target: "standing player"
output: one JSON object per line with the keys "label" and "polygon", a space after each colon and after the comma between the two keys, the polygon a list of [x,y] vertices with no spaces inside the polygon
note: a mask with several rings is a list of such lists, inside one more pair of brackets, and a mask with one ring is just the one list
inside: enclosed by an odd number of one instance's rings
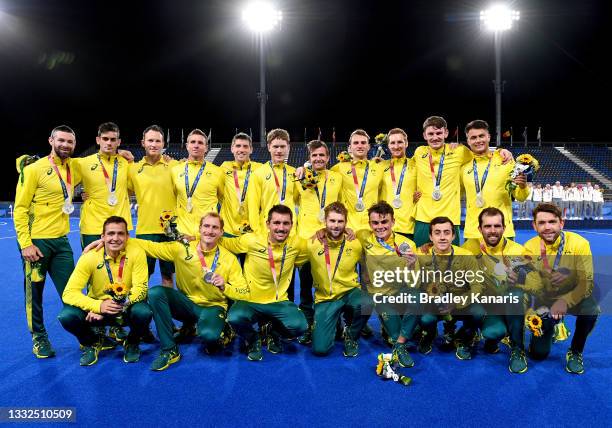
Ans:
{"label": "standing player", "polygon": [[[481,234],[478,229],[478,217],[484,207],[495,207],[503,212],[504,218],[508,219],[505,229],[504,236],[512,239],[515,235],[512,219],[512,197],[506,189],[507,181],[514,167],[514,161],[504,164],[501,155],[498,151],[491,153],[489,149],[490,137],[488,123],[482,120],[474,120],[467,124],[465,130],[467,141],[474,157],[461,168],[461,178],[466,197],[466,215],[464,233],[464,240],[471,239],[480,240]],[[523,201],[527,198],[529,190],[526,185],[526,178],[523,173],[514,178],[514,183],[518,185],[513,191],[512,196],[519,201]]]}
{"label": "standing player", "polygon": [[177,200],[176,209],[178,230],[182,233],[192,237],[198,236],[199,223],[202,216],[209,212],[218,212],[218,204],[223,198],[223,189],[224,183],[222,169],[204,159],[208,149],[208,139],[205,133],[199,129],[194,129],[187,136],[186,148],[188,153],[187,161],[173,167],[171,171],[174,190]]}
{"label": "standing player", "polygon": [[228,236],[239,236],[251,229],[249,225],[249,201],[248,194],[254,190],[252,184],[253,174],[262,164],[249,160],[253,150],[251,137],[244,133],[238,133],[232,138],[231,151],[234,157],[234,161],[226,161],[222,163],[220,167],[223,173],[224,181],[224,199],[221,208],[221,216],[224,220],[224,233]]}
{"label": "standing player", "polygon": [[[164,233],[160,225],[160,216],[163,211],[173,211],[176,205],[176,200],[172,180],[171,170],[178,162],[172,160],[168,161],[163,158],[164,136],[163,130],[158,125],[153,125],[144,130],[141,144],[145,150],[145,155],[139,162],[130,164],[129,169],[129,180],[128,185],[135,193],[138,204],[138,220],[136,228],[136,237],[156,242],[164,242],[169,240]],[[159,264],[162,278],[162,285],[172,288],[174,267],[172,263],[160,260]],[[156,259],[147,257],[149,277],[154,273]]]}
{"label": "standing player", "polygon": [[593,280],[593,262],[589,242],[578,234],[563,230],[564,223],[559,208],[555,205],[542,203],[533,210],[533,226],[538,235],[525,243],[526,250],[539,255],[536,264],[542,275],[544,294],[536,301],[536,307],[545,306],[550,309],[551,318],[544,319],[542,336],[533,338],[529,347],[529,353],[532,358],[542,360],[548,356],[552,345],[554,330],[554,322],[560,320],[567,314],[576,315],[576,328],[566,358],[566,371],[575,374],[584,374],[583,353],[587,338],[595,326],[600,310],[599,306],[592,294],[594,285]]}
{"label": "standing player", "polygon": [[14,224],[23,261],[26,316],[28,328],[32,336],[34,355],[38,358],[49,358],[55,355],[44,325],[42,300],[46,274],[49,273],[58,293],[61,297],[74,267],[73,253],[67,237],[70,228],[69,215],[75,210],[72,201],[74,185],[81,180],[72,165],[71,157],[75,149],[76,139],[74,131],[64,124],[53,129],[48,140],[52,150],[49,155],[24,168],[17,183],[14,214]]}

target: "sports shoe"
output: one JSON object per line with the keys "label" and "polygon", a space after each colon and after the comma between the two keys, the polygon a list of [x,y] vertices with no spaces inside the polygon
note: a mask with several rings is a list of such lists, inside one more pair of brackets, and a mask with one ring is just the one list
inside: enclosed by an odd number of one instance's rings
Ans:
{"label": "sports shoe", "polygon": [[248,360],[253,361],[260,361],[263,359],[262,346],[261,339],[257,336],[254,341],[247,345],[247,356]]}
{"label": "sports shoe", "polygon": [[46,333],[32,335],[33,345],[32,351],[36,358],[43,359],[49,358],[55,356],[55,352],[50,342]]}
{"label": "sports shoe", "polygon": [[356,357],[358,354],[359,346],[357,341],[353,340],[347,332],[345,332],[344,341],[344,346],[343,355],[346,357]]}
{"label": "sports shoe", "polygon": [[127,338],[128,334],[123,327],[119,326],[113,326],[109,328],[109,332],[108,337],[115,340],[120,343],[124,342]]}
{"label": "sports shoe", "polygon": [[486,339],[484,344],[484,348],[485,352],[491,354],[495,354],[499,352],[500,350],[499,346],[499,342],[497,340],[487,339]]}
{"label": "sports shoe", "polygon": [[519,374],[527,372],[528,367],[526,355],[524,350],[518,347],[514,347],[511,351],[509,363],[509,372]]}
{"label": "sports shoe", "polygon": [[460,360],[470,360],[472,357],[472,355],[470,347],[463,344],[459,344],[456,349],[455,356]]}
{"label": "sports shoe", "polygon": [[271,331],[269,335],[268,336],[267,344],[267,348],[270,353],[275,354],[282,353],[284,348],[283,345],[280,335],[279,335],[275,332]]}
{"label": "sports shoe", "polygon": [[184,322],[177,333],[174,336],[174,340],[178,343],[184,343],[191,342],[196,335],[196,326],[192,323]]}
{"label": "sports shoe", "polygon": [[414,361],[408,351],[406,343],[399,343],[397,341],[393,347],[393,356],[398,360],[400,367],[414,367]]}
{"label": "sports shoe", "polygon": [[582,353],[574,352],[570,349],[566,355],[566,372],[574,374],[583,374],[585,370],[584,369],[583,358]]}
{"label": "sports shoe", "polygon": [[360,333],[363,338],[369,338],[373,336],[374,334],[374,332],[372,328],[366,323],[361,330],[361,332]]}
{"label": "sports shoe", "polygon": [[428,332],[423,331],[423,335],[418,345],[417,349],[419,353],[426,355],[432,352],[432,348],[433,338],[430,337],[427,333]]}
{"label": "sports shoe", "polygon": [[181,355],[178,346],[175,345],[174,347],[168,350],[162,350],[152,363],[150,369],[154,371],[162,371],[168,368],[172,364],[176,363],[181,359]]}
{"label": "sports shoe", "polygon": [[311,327],[309,327],[302,336],[298,337],[297,341],[301,344],[306,345],[311,344],[312,340],[312,332]]}
{"label": "sports shoe", "polygon": [[226,348],[232,343],[236,336],[235,332],[229,323],[226,322],[223,329],[219,339],[219,344],[221,348]]}
{"label": "sports shoe", "polygon": [[82,346],[82,353],[80,359],[80,366],[90,366],[95,364],[98,360],[98,356],[99,350],[97,346]]}
{"label": "sports shoe", "polygon": [[133,363],[138,362],[141,354],[140,349],[138,343],[125,343],[124,350],[124,354],[123,361],[127,363]]}

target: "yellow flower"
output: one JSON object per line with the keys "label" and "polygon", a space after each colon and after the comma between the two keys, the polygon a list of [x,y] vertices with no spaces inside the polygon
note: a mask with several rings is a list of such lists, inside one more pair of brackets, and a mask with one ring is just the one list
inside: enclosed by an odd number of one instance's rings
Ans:
{"label": "yellow flower", "polygon": [[351,160],[351,156],[347,151],[343,151],[338,154],[337,159],[340,162],[347,162]]}
{"label": "yellow flower", "polygon": [[440,296],[444,295],[447,291],[445,284],[429,283],[426,287],[426,291],[428,295],[433,296]]}
{"label": "yellow flower", "polygon": [[531,315],[527,315],[526,318],[526,323],[527,327],[534,335],[534,336],[538,337],[542,336],[543,332],[542,331],[542,319],[537,314],[533,314]]}
{"label": "yellow flower", "polygon": [[160,217],[161,220],[164,221],[169,221],[173,216],[173,215],[172,211],[163,211]]}
{"label": "yellow flower", "polygon": [[127,295],[127,288],[125,284],[121,283],[113,283],[109,285],[110,289],[116,297],[121,297]]}
{"label": "yellow flower", "polygon": [[525,153],[526,154],[522,154],[517,157],[516,161],[524,165],[531,165],[537,173],[539,169],[539,162],[532,155]]}

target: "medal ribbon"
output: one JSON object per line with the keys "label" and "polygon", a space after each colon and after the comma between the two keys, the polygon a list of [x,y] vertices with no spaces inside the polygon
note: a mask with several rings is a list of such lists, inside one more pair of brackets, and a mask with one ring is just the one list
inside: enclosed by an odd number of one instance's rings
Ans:
{"label": "medal ribbon", "polygon": [[325,181],[322,196],[320,196],[318,188],[318,185],[314,187],[315,191],[316,194],[319,201],[320,207],[320,209],[324,209],[325,207],[326,196],[326,192],[328,176],[328,172],[326,170],[325,175]]}
{"label": "medal ribbon", "polygon": [[[118,159],[116,156],[114,162],[113,171],[112,184],[110,182],[110,178],[108,173],[103,163],[99,154],[97,156],[102,169],[106,184],[109,188],[110,194],[115,193],[116,187],[116,183],[118,172]],[[110,187],[109,184],[110,183]]]}
{"label": "medal ribbon", "polygon": [[[202,268],[204,271],[208,271],[207,264],[206,262],[202,251],[200,245],[198,245],[197,248],[198,257],[199,257]],[[218,261],[220,254],[220,250],[218,246],[217,246],[212,265],[211,264],[210,272],[214,272],[216,269],[218,262]]]}
{"label": "medal ribbon", "polygon": [[546,246],[543,239],[540,240],[541,256],[544,268],[550,272],[557,270],[564,248],[565,244],[565,235],[563,231],[561,231],[560,238],[560,242],[555,259],[552,269],[551,270],[546,251]]}
{"label": "medal ribbon", "polygon": [[475,158],[473,161],[473,166],[474,182],[477,195],[478,194],[480,194],[484,187],[488,174],[492,159],[492,156],[489,156],[489,160],[486,168],[484,173],[483,174],[481,183],[480,184],[478,176],[477,163]]}
{"label": "medal ribbon", "polygon": [[239,180],[236,167],[233,168],[234,184],[239,205],[242,205],[245,199],[246,194],[249,182],[251,171],[251,164],[249,164],[246,174],[245,178],[244,185],[242,192],[240,192],[240,187]]}
{"label": "medal ribbon", "polygon": [[[488,253],[486,246],[484,242],[480,242],[480,246],[481,252],[489,257],[494,263],[498,263],[499,261],[497,258]],[[504,250],[507,243],[507,239],[503,238],[504,240],[501,252],[502,261],[507,268],[511,265],[507,259],[503,254],[503,250]]]}
{"label": "medal ribbon", "polygon": [[352,174],[355,190],[358,200],[362,200],[364,194],[368,176],[369,172],[369,164],[366,160],[366,166],[362,183],[359,190],[359,186],[357,174],[354,164],[351,164],[351,168]]}
{"label": "medal ribbon", "polygon": [[185,180],[185,185],[186,195],[188,199],[191,198],[195,191],[206,165],[206,161],[203,162],[192,184],[191,189],[189,187],[189,181],[188,170],[189,162],[185,162],[185,170],[184,174]]}
{"label": "medal ribbon", "polygon": [[382,239],[377,237],[376,239],[378,243],[386,249],[392,252],[394,252],[399,256],[401,257],[401,254],[398,247],[394,241],[393,247],[392,247],[383,240]]}
{"label": "medal ribbon", "polygon": [[331,266],[331,262],[329,248],[327,238],[325,238],[323,243],[324,247],[325,261],[328,274],[329,282],[329,294],[332,295],[332,283],[338,268],[343,252],[346,242],[346,238],[342,241],[336,261],[334,269],[332,274]]}
{"label": "medal ribbon", "polygon": [[284,245],[283,250],[281,261],[280,273],[277,278],[275,265],[274,256],[272,249],[269,243],[267,247],[268,253],[268,260],[271,272],[275,286],[276,294],[276,301],[279,297],[279,282],[282,278],[282,274],[287,250],[287,244]]}
{"label": "medal ribbon", "polygon": [[[66,183],[62,178],[60,172],[51,155],[49,154],[48,159],[59,179],[62,188],[63,196],[65,201],[70,201],[71,199],[72,184],[70,167],[68,163],[66,163]],[[68,186],[65,186],[67,182]]]}
{"label": "medal ribbon", "polygon": [[283,164],[283,180],[282,193],[281,191],[279,181],[273,166],[272,161],[268,161],[271,169],[274,176],[275,183],[277,195],[279,196],[280,204],[284,204],[286,193],[287,175],[286,166],[287,165]]}
{"label": "medal ribbon", "polygon": [[[112,271],[108,260],[107,257],[106,248],[104,251],[104,261],[110,283],[112,284],[114,283]],[[118,272],[118,283],[122,283],[124,266],[126,258],[126,257],[125,253],[120,260]]]}
{"label": "medal ribbon", "polygon": [[400,195],[401,190],[403,183],[404,177],[407,167],[407,159],[405,159],[397,186],[396,185],[396,181],[394,167],[394,162],[392,159],[390,169],[392,182],[392,186],[395,190],[394,189],[394,193],[396,197]]}
{"label": "medal ribbon", "polygon": [[431,149],[429,149],[429,162],[432,179],[434,185],[434,189],[440,187],[441,180],[445,157],[445,145],[444,150],[441,156],[438,168],[437,176],[435,176],[434,169],[434,164]]}

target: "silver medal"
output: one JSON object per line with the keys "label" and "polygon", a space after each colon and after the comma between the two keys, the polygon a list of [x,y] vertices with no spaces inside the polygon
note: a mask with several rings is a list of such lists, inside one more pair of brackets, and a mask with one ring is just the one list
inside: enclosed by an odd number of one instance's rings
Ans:
{"label": "silver medal", "polygon": [[73,213],[75,208],[71,201],[68,199],[66,199],[63,205],[62,210],[63,213],[69,215]]}
{"label": "silver medal", "polygon": [[442,198],[442,194],[439,187],[434,187],[434,189],[432,193],[432,196],[433,200],[438,201]]}
{"label": "silver medal", "polygon": [[393,199],[392,204],[393,208],[398,209],[402,207],[402,201],[399,196],[397,196]]}
{"label": "silver medal", "polygon": [[494,271],[495,275],[500,276],[504,276],[508,273],[506,273],[506,269],[504,264],[500,262],[497,262],[494,267]]}
{"label": "silver medal", "polygon": [[118,202],[117,196],[115,192],[110,192],[110,193],[107,200],[109,206],[116,206]]}
{"label": "silver medal", "polygon": [[213,276],[214,276],[214,272],[210,271],[206,271],[208,272],[205,272],[203,279],[205,283],[212,284]]}
{"label": "silver medal", "polygon": [[187,201],[186,208],[187,212],[191,212],[193,208],[192,203],[192,199],[190,196],[188,199],[187,197]]}
{"label": "silver medal", "polygon": [[484,199],[481,193],[477,193],[476,198],[476,206],[480,208],[484,207]]}
{"label": "silver medal", "polygon": [[364,211],[365,207],[365,205],[362,199],[358,199],[355,205],[355,207],[356,211],[360,212]]}
{"label": "silver medal", "polygon": [[325,222],[325,213],[324,209],[320,209],[320,210],[318,218],[321,223]]}

